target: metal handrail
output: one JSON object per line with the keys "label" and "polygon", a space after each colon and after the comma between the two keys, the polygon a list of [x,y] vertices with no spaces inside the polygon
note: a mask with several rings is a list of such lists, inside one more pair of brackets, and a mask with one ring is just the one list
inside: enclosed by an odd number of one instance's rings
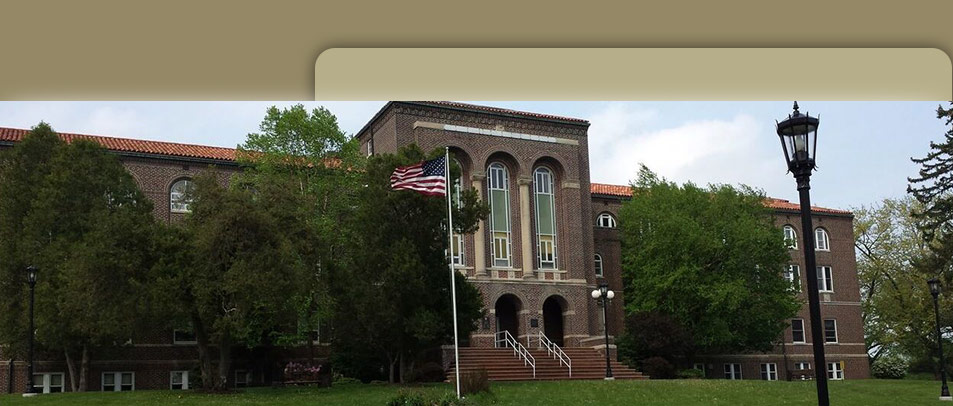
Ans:
{"label": "metal handrail", "polygon": [[496,348],[509,346],[513,348],[516,356],[524,361],[524,366],[528,365],[532,367],[533,371],[533,377],[536,378],[536,360],[529,351],[510,334],[508,330],[503,330],[495,333],[495,346]]}
{"label": "metal handrail", "polygon": [[[547,355],[553,356],[553,359],[557,359],[562,364],[566,365],[569,371],[569,375],[571,378],[572,371],[571,358],[555,343],[550,340],[544,333],[540,331],[537,336],[538,343],[538,348],[545,348],[547,351]],[[527,336],[527,345],[531,347],[530,338],[531,336]]]}

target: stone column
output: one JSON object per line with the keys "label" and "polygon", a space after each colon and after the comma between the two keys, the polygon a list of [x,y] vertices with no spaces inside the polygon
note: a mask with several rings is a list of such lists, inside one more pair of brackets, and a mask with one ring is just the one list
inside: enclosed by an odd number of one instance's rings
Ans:
{"label": "stone column", "polygon": [[[473,260],[474,268],[474,272],[477,277],[488,276],[485,260],[485,241],[486,225],[484,219],[478,222],[478,228],[474,235],[474,256]],[[471,183],[481,201],[484,199],[483,191],[484,191],[482,183],[486,176],[483,172],[476,172],[471,175]]]}
{"label": "stone column", "polygon": [[517,182],[519,186],[520,225],[521,237],[521,250],[523,275],[524,279],[536,278],[536,275],[532,272],[534,262],[532,252],[531,235],[530,206],[530,185],[532,180],[530,178],[520,177]]}

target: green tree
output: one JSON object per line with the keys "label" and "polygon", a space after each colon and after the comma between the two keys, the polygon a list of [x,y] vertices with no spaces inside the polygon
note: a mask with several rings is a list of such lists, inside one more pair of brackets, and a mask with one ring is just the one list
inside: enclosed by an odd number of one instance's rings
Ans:
{"label": "green tree", "polygon": [[643,166],[633,187],[633,198],[625,203],[619,213],[623,251],[623,269],[627,313],[656,312],[668,315],[690,333],[695,350],[704,353],[769,350],[801,306],[786,280],[782,278],[782,271],[790,259],[780,230],[774,225],[761,193],[744,186],[738,188],[722,185],[701,188],[689,183],[680,186],[660,178]]}
{"label": "green tree", "polygon": [[[163,288],[169,303],[181,299],[178,316],[189,320],[196,336],[203,385],[208,389],[221,390],[227,388],[228,376],[231,366],[231,352],[234,346],[258,346],[268,334],[296,324],[292,297],[297,296],[301,286],[298,282],[304,277],[301,262],[288,235],[282,230],[280,221],[260,202],[271,197],[243,187],[225,187],[223,179],[210,170],[196,178],[191,213],[186,217],[182,230],[170,232],[163,241],[163,251],[169,255],[156,270],[157,286]],[[213,363],[211,348],[217,349],[219,359]]]}
{"label": "green tree", "polygon": [[[447,252],[448,242],[446,227],[447,208],[445,199],[408,191],[395,191],[390,188],[389,178],[395,167],[408,165],[442,155],[443,151],[426,154],[413,145],[401,149],[396,155],[378,154],[369,159],[365,173],[365,185],[359,193],[360,205],[356,208],[355,221],[351,226],[356,234],[354,265],[341,275],[334,287],[337,307],[335,321],[337,340],[333,343],[334,349],[350,355],[352,359],[376,358],[388,368],[390,381],[397,381],[397,371],[403,381],[422,351],[447,343],[453,338],[450,281]],[[463,277],[456,277],[458,322],[460,337],[467,338],[484,312],[480,292]],[[454,208],[454,225],[458,233],[472,233],[479,220],[486,217],[489,208],[478,200],[475,189],[461,192],[461,205]],[[453,167],[453,176],[459,176],[459,168]]]}
{"label": "green tree", "polygon": [[[132,337],[145,304],[139,301],[145,281],[142,269],[148,269],[154,258],[152,247],[154,219],[151,202],[141,194],[132,178],[116,157],[94,142],[77,140],[68,145],[58,141],[49,126],[42,123],[4,158],[3,190],[17,190],[29,197],[2,197],[0,212],[4,225],[0,239],[5,240],[3,257],[14,259],[3,267],[4,279],[14,284],[3,284],[10,294],[2,297],[17,300],[23,297],[22,268],[26,264],[36,265],[40,270],[36,304],[37,340],[44,348],[64,352],[74,391],[85,391],[90,351],[123,343]],[[16,307],[18,312],[3,318],[4,325],[26,323],[21,306],[4,303],[4,307]],[[3,337],[7,340],[22,341],[24,337]],[[12,327],[11,331],[23,333],[22,327]],[[19,224],[18,232],[7,228]],[[43,168],[31,167],[37,163],[45,164]],[[77,354],[80,360],[78,369],[76,364]]]}
{"label": "green tree", "polygon": [[[922,209],[914,213],[916,218],[921,221],[921,229],[926,239],[930,241],[937,239],[944,244],[948,244],[953,237],[953,193],[953,134],[953,126],[945,134],[945,138],[942,143],[930,142],[930,151],[924,158],[910,158],[913,162],[920,165],[918,177],[909,178],[908,193],[912,194],[916,200],[922,204]],[[937,119],[946,119],[946,125],[953,124],[953,102],[950,109],[937,108]]]}

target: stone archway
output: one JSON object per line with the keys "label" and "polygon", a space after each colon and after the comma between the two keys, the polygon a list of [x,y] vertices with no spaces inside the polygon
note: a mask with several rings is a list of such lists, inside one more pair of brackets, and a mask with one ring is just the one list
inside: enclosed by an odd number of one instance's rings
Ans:
{"label": "stone archway", "polygon": [[544,302],[542,307],[543,313],[543,332],[551,341],[560,346],[564,346],[564,327],[565,325],[563,312],[565,312],[564,299],[555,295],[547,298]]}
{"label": "stone archway", "polygon": [[520,301],[515,295],[509,294],[503,294],[496,302],[495,307],[496,331],[499,332],[504,330],[508,331],[515,339],[519,340],[519,315],[522,306]]}

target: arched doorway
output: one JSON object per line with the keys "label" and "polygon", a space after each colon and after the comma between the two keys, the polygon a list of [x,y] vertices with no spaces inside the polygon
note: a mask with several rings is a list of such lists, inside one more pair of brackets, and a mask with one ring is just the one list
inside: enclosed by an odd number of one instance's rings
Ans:
{"label": "arched doorway", "polygon": [[519,339],[519,319],[518,315],[521,308],[520,300],[515,296],[511,294],[505,294],[498,299],[495,304],[496,330],[498,332],[506,330],[512,335],[514,339]]}
{"label": "arched doorway", "polygon": [[551,296],[543,302],[543,314],[544,334],[553,342],[560,346],[564,346],[564,322],[563,317],[564,307],[562,298],[555,296]]}

